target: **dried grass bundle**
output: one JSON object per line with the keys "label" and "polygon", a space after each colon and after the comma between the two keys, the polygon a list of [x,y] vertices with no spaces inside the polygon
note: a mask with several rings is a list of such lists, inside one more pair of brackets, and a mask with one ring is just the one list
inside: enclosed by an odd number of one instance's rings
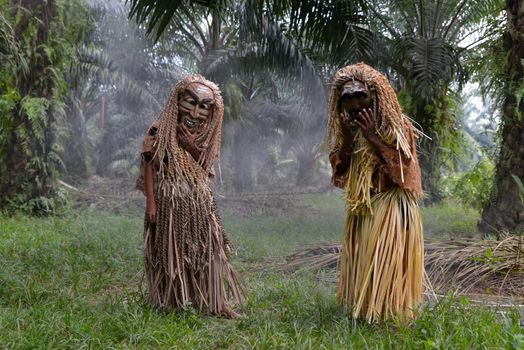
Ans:
{"label": "dried grass bundle", "polygon": [[524,295],[524,236],[510,236],[500,241],[485,240],[474,242],[459,242],[455,241],[445,242],[435,242],[426,246],[426,267],[428,275],[436,288],[441,289],[454,288],[460,293],[467,293],[475,291],[485,291],[496,294],[503,294]]}
{"label": "dried grass bundle", "polygon": [[[524,236],[512,236],[499,241],[484,240],[480,241],[453,241],[425,242],[425,268],[429,281],[436,290],[445,291],[452,289],[461,294],[476,292],[489,292],[493,294],[520,296],[524,295]],[[326,269],[337,269],[340,257],[341,244],[322,243],[317,245],[311,245],[287,257],[285,263],[280,266],[284,270],[291,271],[302,268],[315,270]]]}

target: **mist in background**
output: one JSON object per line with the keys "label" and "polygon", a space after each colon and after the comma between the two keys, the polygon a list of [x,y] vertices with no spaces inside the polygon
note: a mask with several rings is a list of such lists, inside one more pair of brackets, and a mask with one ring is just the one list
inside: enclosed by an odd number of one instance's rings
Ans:
{"label": "mist in background", "polygon": [[[310,76],[291,76],[250,64],[249,55],[233,59],[224,51],[222,57],[197,57],[187,52],[188,44],[173,30],[163,35],[156,44],[139,26],[127,18],[129,10],[123,2],[115,0],[109,2],[89,1],[89,11],[92,21],[90,40],[81,48],[76,80],[69,101],[68,119],[74,127],[67,140],[64,155],[66,181],[76,185],[95,177],[111,178],[120,183],[120,190],[132,190],[138,171],[142,139],[148,127],[155,119],[165,103],[172,88],[184,75],[200,73],[219,84],[225,101],[222,154],[217,170],[216,186],[220,192],[285,191],[298,187],[315,188],[329,186],[329,170],[325,157],[321,157],[319,146],[323,140],[327,118],[326,96],[327,83]],[[317,79],[317,90],[304,91],[304,81]]]}
{"label": "mist in background", "polygon": [[[247,52],[239,57],[231,54],[237,39],[224,37],[221,43],[224,47],[213,53],[206,52],[208,23],[205,16],[200,17],[201,23],[192,23],[194,33],[190,37],[196,40],[192,43],[179,33],[179,28],[171,28],[155,43],[145,30],[128,19],[129,8],[122,2],[114,0],[109,2],[91,1],[89,5],[92,20],[91,41],[81,48],[81,61],[78,68],[80,76],[70,99],[70,111],[68,118],[74,126],[66,147],[65,159],[67,179],[75,184],[92,176],[109,177],[128,185],[130,191],[138,172],[139,156],[142,138],[149,125],[157,117],[175,83],[185,75],[200,73],[219,84],[225,100],[222,157],[217,167],[217,188],[222,192],[287,191],[294,188],[325,189],[330,188],[330,170],[326,155],[319,150],[325,134],[327,119],[327,94],[331,72],[320,78],[316,76],[282,74],[282,70],[269,69],[253,63],[253,57]],[[477,98],[470,97],[462,110],[462,123],[470,148],[458,167],[463,171],[469,170],[485,156],[482,150],[493,146],[493,121],[487,131],[485,125],[491,123],[487,112]],[[465,94],[473,95],[477,91],[470,87]],[[316,89],[305,89],[316,81]]]}

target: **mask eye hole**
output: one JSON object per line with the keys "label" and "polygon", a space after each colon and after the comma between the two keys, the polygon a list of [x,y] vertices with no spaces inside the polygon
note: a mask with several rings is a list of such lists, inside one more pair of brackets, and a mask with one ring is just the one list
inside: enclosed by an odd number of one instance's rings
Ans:
{"label": "mask eye hole", "polygon": [[203,103],[198,106],[201,108],[207,110],[209,110],[210,106],[208,103]]}
{"label": "mask eye hole", "polygon": [[184,101],[192,105],[192,106],[196,106],[198,104],[196,100],[191,97],[186,97],[185,99],[184,97]]}
{"label": "mask eye hole", "polygon": [[356,93],[355,91],[354,97],[361,100],[366,98],[367,96],[367,94],[365,92],[361,91],[357,91]]}

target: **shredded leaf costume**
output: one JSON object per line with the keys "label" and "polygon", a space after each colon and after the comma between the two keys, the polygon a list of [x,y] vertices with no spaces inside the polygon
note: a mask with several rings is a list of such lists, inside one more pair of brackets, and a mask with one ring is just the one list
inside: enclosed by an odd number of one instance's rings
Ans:
{"label": "shredded leaf costume", "polygon": [[[223,226],[210,186],[214,164],[219,158],[222,123],[224,108],[223,102],[218,86],[200,76],[196,75],[184,79],[177,84],[171,94],[167,103],[157,119],[148,130],[143,142],[141,172],[136,186],[144,191],[145,162],[152,161],[154,172],[154,193],[156,204],[156,223],[152,223],[145,219],[144,236],[144,257],[149,303],[166,309],[182,308],[192,304],[201,310],[214,314],[223,314],[230,309],[230,302],[241,303],[244,299],[243,289],[239,279],[229,260],[231,245]],[[199,83],[212,90],[214,98],[211,115],[204,132],[198,134],[197,142],[201,145],[201,155],[198,162],[183,148],[179,145],[177,130],[179,107],[179,98],[190,84]]]}
{"label": "shredded leaf costume", "polygon": [[[423,229],[417,199],[423,195],[412,124],[402,112],[395,93],[388,81],[381,73],[362,63],[345,67],[337,72],[333,80],[329,101],[329,118],[326,145],[331,151],[329,159],[333,170],[332,182],[346,191],[347,219],[340,260],[340,275],[336,299],[351,312],[354,318],[364,318],[371,322],[382,320],[398,314],[409,317],[415,317],[415,307],[423,301]],[[339,106],[340,88],[353,79],[365,84],[369,91],[374,93],[373,110],[376,123],[376,133],[389,148],[380,154],[364,137],[360,129],[356,130],[348,168],[342,169],[339,151],[343,142],[343,136],[340,125]]]}

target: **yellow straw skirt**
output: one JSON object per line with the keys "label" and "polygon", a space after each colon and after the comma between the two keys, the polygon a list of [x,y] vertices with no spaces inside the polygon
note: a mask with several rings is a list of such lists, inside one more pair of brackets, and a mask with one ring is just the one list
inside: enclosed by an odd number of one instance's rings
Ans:
{"label": "yellow straw skirt", "polygon": [[412,318],[416,316],[416,309],[423,301],[423,289],[422,285],[423,271],[423,228],[418,205],[412,192],[399,188],[394,188],[371,197],[372,214],[362,215],[348,215],[344,240],[342,244],[340,263],[340,276],[336,299],[356,318],[366,318],[369,323],[387,319],[395,315]]}

